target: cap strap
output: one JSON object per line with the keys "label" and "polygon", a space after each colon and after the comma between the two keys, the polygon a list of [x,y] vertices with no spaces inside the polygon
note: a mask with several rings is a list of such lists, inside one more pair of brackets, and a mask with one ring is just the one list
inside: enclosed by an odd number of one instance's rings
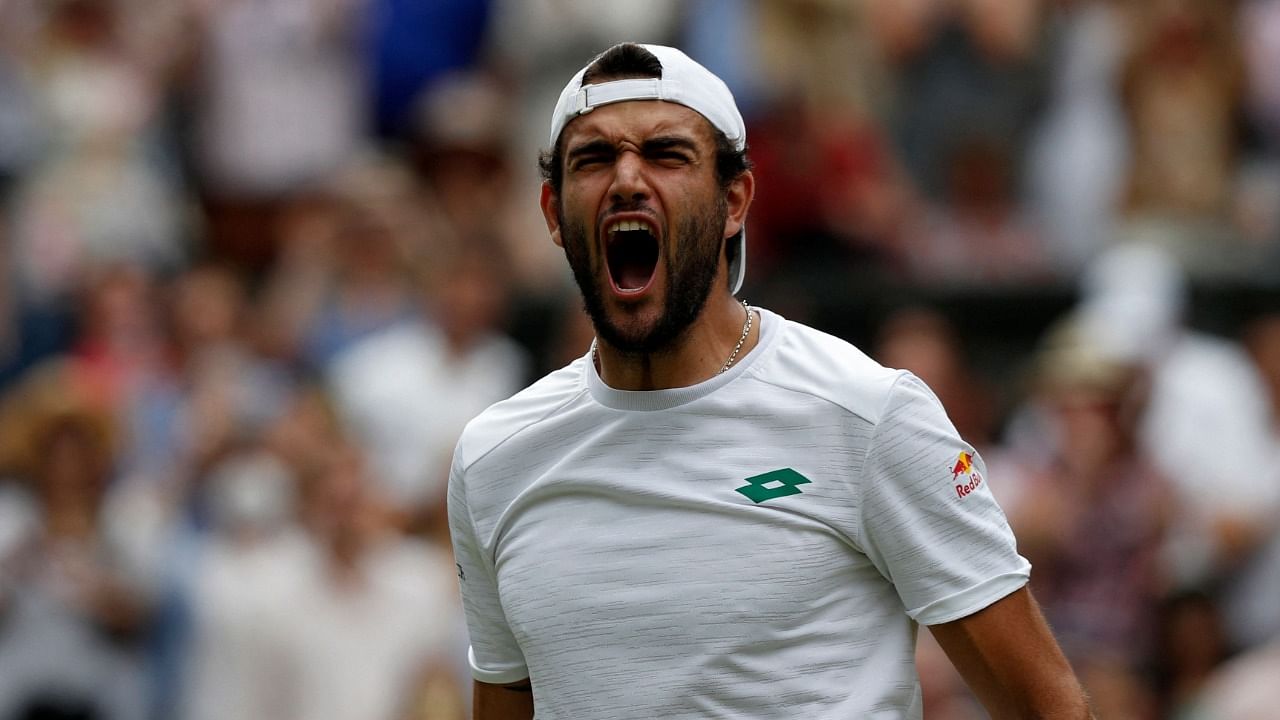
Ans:
{"label": "cap strap", "polygon": [[576,95],[574,106],[574,115],[582,115],[601,105],[625,101],[640,100],[660,100],[669,97],[664,93],[663,80],[656,78],[646,78],[642,79],[627,79],[583,86]]}

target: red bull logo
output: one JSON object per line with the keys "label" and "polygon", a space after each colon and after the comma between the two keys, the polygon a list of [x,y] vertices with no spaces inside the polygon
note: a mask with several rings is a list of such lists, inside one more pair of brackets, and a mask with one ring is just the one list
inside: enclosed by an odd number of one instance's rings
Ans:
{"label": "red bull logo", "polygon": [[972,453],[961,451],[952,470],[954,486],[958,497],[962,498],[970,494],[983,484],[982,475],[973,468],[973,458]]}

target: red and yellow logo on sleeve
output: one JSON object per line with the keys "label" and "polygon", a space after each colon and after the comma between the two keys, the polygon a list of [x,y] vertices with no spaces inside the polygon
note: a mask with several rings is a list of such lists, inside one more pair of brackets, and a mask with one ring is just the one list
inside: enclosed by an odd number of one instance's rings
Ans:
{"label": "red and yellow logo on sleeve", "polygon": [[962,450],[959,454],[956,462],[952,469],[954,486],[958,497],[962,498],[970,494],[983,483],[982,475],[973,467],[973,454]]}

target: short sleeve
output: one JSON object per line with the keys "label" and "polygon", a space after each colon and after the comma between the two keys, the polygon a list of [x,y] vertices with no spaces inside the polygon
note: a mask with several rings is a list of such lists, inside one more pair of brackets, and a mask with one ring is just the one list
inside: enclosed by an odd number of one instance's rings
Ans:
{"label": "short sleeve", "polygon": [[870,444],[860,489],[861,545],[883,575],[893,583],[910,617],[925,625],[948,622],[972,614],[1025,585],[1031,565],[1019,555],[1006,518],[988,487],[986,468],[976,451],[960,438],[936,397],[919,379],[905,372],[892,388]]}
{"label": "short sleeve", "polygon": [[461,593],[470,639],[469,661],[473,676],[478,681],[495,684],[511,683],[529,677],[523,655],[507,623],[498,592],[495,572],[490,557],[478,539],[468,503],[465,478],[455,454],[448,485],[448,512],[451,536]]}

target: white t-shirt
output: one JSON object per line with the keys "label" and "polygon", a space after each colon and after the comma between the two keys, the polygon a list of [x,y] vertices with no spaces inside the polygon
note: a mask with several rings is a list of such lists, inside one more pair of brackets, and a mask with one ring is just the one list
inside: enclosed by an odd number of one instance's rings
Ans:
{"label": "white t-shirt", "polygon": [[920,692],[913,659],[916,623],[936,624],[967,616],[1025,585],[1030,565],[1017,554],[1005,517],[988,489],[981,460],[957,435],[933,394],[911,374],[884,368],[842,341],[760,309],[762,337],[756,348],[727,372],[691,387],[646,392],[616,391],[602,383],[588,355],[481,414],[467,426],[455,454],[449,496],[453,542],[470,633],[472,673],[481,682],[504,683],[530,677],[539,720],[633,718],[920,718]]}

